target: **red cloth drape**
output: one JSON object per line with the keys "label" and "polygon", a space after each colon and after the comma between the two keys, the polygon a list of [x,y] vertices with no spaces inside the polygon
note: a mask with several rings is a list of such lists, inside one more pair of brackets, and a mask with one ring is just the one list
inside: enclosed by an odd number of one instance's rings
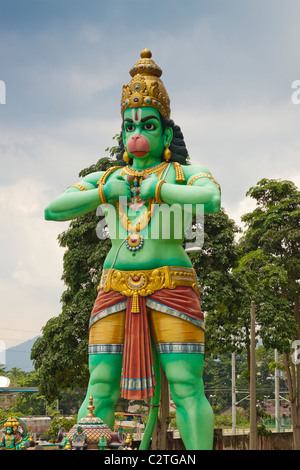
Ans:
{"label": "red cloth drape", "polygon": [[[147,319],[147,315],[146,298],[139,296],[139,313],[134,313],[131,311],[132,303],[132,297],[126,297],[117,292],[113,291],[106,293],[100,289],[91,314],[91,322],[98,315],[117,304],[127,300],[125,332],[122,374],[121,381],[121,396],[129,400],[138,400],[145,399],[154,395],[155,380],[150,330]],[[203,321],[203,313],[201,312],[200,299],[198,295],[189,287],[178,287],[174,289],[161,289],[147,298],[178,311],[182,313],[191,319]]]}
{"label": "red cloth drape", "polygon": [[131,313],[132,297],[129,297],[127,303],[123,363],[121,384],[122,388],[121,396],[129,400],[138,400],[145,399],[154,395],[155,380],[152,349],[150,331],[147,320],[146,301],[145,297],[139,297],[139,313]]}

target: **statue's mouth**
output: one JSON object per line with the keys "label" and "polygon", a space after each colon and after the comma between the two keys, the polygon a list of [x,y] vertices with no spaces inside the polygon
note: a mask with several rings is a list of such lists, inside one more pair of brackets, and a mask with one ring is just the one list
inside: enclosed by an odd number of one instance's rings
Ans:
{"label": "statue's mouth", "polygon": [[138,158],[143,157],[146,155],[147,155],[148,151],[144,151],[141,150],[132,152],[131,153],[133,156]]}

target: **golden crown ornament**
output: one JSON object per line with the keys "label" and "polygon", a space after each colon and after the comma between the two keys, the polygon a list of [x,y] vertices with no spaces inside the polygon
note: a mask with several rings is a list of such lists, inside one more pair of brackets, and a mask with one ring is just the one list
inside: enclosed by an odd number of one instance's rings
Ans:
{"label": "golden crown ornament", "polygon": [[122,115],[127,108],[153,107],[158,110],[164,118],[169,118],[171,113],[170,106],[170,100],[164,85],[160,78],[162,71],[151,58],[153,54],[146,47],[140,54],[141,58],[137,61],[136,65],[131,68],[130,75],[133,77],[129,84],[124,84],[121,101],[121,111]]}

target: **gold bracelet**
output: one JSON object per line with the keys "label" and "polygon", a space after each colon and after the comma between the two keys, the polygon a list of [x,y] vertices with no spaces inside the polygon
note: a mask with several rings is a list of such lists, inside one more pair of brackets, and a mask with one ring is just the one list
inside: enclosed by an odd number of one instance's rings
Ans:
{"label": "gold bracelet", "polygon": [[81,191],[85,191],[88,189],[86,188],[82,185],[78,183],[77,184],[73,184],[69,186],[68,186],[67,190],[69,187],[75,187],[81,190]]}
{"label": "gold bracelet", "polygon": [[195,181],[200,178],[205,177],[211,179],[218,187],[221,192],[221,189],[219,183],[209,174],[200,174],[195,176],[194,176],[188,184],[188,185],[192,185],[194,182]]}
{"label": "gold bracelet", "polygon": [[99,183],[98,186],[98,191],[101,203],[102,204],[107,204],[107,203],[104,192],[103,184]]}
{"label": "gold bracelet", "polygon": [[163,202],[160,197],[161,186],[165,183],[165,180],[160,180],[157,185],[156,188],[155,193],[155,197],[156,201],[159,205],[163,204]]}

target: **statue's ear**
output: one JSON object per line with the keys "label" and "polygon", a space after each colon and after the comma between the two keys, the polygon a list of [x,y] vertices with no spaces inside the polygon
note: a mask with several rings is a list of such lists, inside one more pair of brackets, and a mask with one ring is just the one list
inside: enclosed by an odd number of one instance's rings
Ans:
{"label": "statue's ear", "polygon": [[166,127],[166,128],[164,132],[164,143],[166,147],[166,144],[168,144],[170,145],[173,138],[173,129],[170,127]]}

